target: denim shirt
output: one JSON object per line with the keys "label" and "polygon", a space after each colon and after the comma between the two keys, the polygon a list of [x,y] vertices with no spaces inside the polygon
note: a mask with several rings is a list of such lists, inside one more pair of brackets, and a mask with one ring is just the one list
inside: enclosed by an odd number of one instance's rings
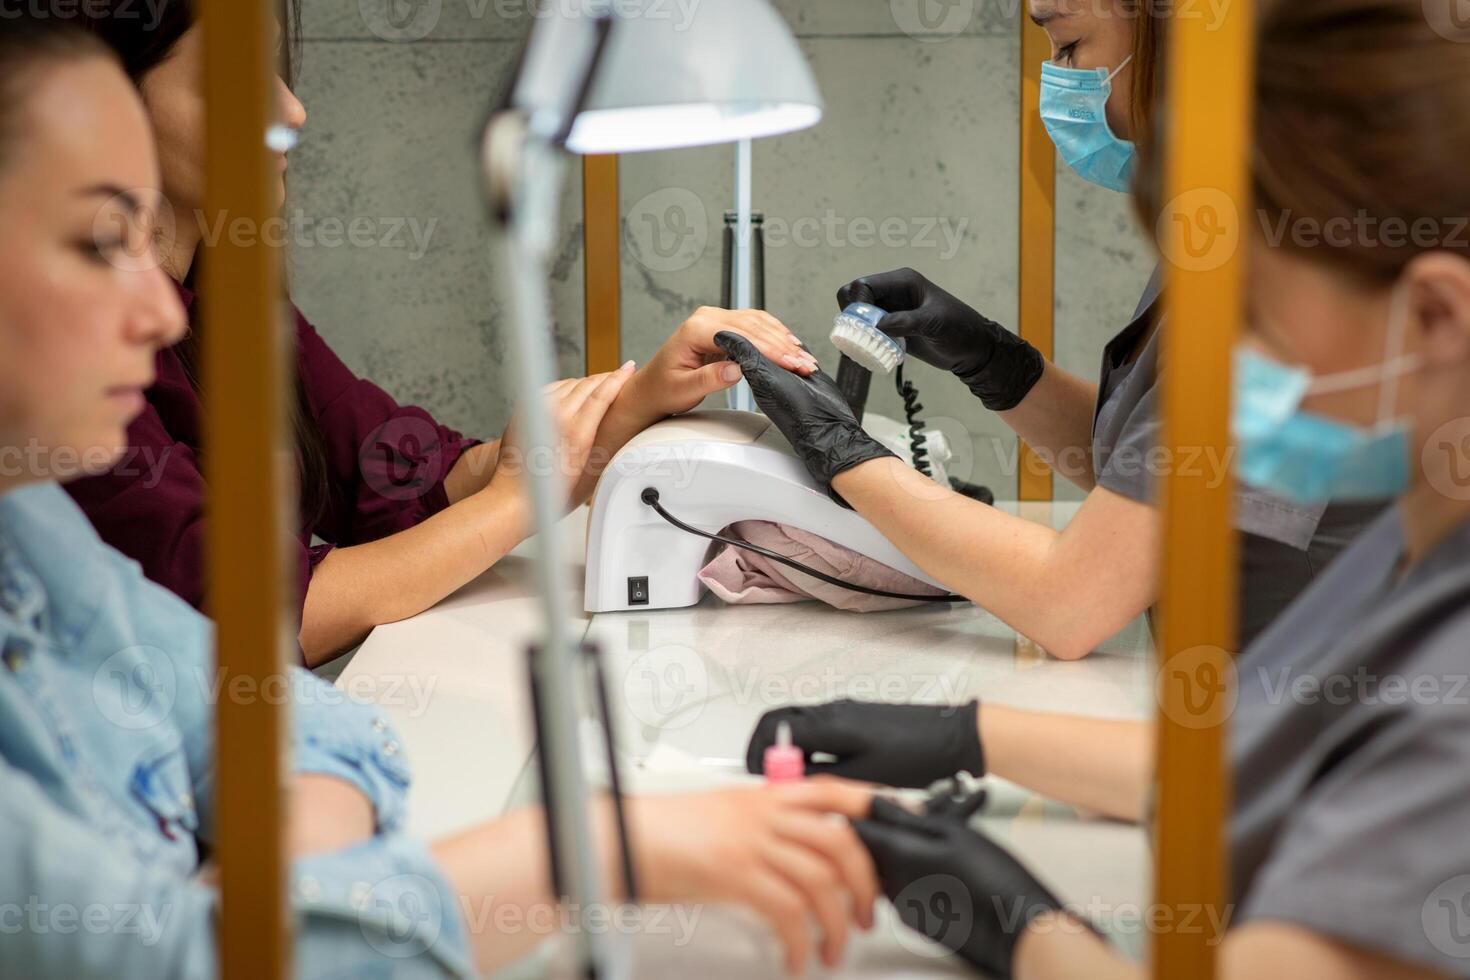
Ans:
{"label": "denim shirt", "polygon": [[0,496],[0,973],[7,975],[129,978],[208,977],[217,973],[218,891],[197,876],[214,834],[213,700],[223,695],[287,698],[291,714],[291,771],[340,777],[362,790],[375,809],[376,836],[349,849],[296,860],[290,874],[296,975],[306,977],[437,977],[473,974],[458,903],[425,846],[402,833],[409,770],[387,719],[295,667],[279,690],[233,685],[213,672],[211,624],[170,592],[147,581],[138,566],[102,543],[76,505],[54,484],[42,484]]}

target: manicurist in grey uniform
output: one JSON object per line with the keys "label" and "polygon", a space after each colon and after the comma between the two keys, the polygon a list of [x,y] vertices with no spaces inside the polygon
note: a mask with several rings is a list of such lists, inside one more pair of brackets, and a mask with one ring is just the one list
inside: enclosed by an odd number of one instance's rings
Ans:
{"label": "manicurist in grey uniform", "polygon": [[[878,328],[906,341],[908,354],[952,373],[1058,472],[1088,494],[1069,526],[1060,531],[937,489],[872,442],[828,447],[816,444],[841,426],[810,425],[812,409],[802,401],[803,386],[777,385],[762,408],[774,419],[791,418],[788,435],[817,476],[941,584],[971,599],[1060,659],[1083,658],[1156,601],[1161,517],[1154,498],[1156,482],[1173,465],[1224,470],[1229,461],[1217,458],[1159,459],[1160,275],[1150,282],[1133,320],[1108,344],[1096,384],[1061,369],[1029,344],[909,268],[858,279],[839,290],[838,303],[867,302],[889,311]],[[1030,11],[1051,37],[1053,57],[1043,68],[1040,112],[1061,156],[1084,178],[1115,191],[1127,191],[1135,163],[1131,133],[1145,132],[1155,97],[1155,70],[1161,51],[1154,4],[1143,4],[1134,16],[1115,16],[1108,5],[1037,0]],[[1265,491],[1243,486],[1237,498],[1237,528],[1242,532],[1238,648],[1248,645],[1375,514],[1383,502],[1334,506],[1295,503]]]}
{"label": "manicurist in grey uniform", "polygon": [[[1211,913],[1227,926],[1218,962],[1219,977],[1399,978],[1470,975],[1470,393],[1470,245],[1451,220],[1438,235],[1250,239],[1247,286],[1248,328],[1237,349],[1232,410],[1237,472],[1278,497],[1317,507],[1330,498],[1388,495],[1397,498],[1236,660],[1231,733],[1230,903]],[[1432,29],[1418,0],[1269,0],[1260,10],[1252,172],[1260,229],[1360,213],[1385,232],[1396,221],[1470,213],[1463,161],[1470,157],[1470,29]],[[1149,725],[1020,711],[997,705],[936,706],[838,703],[777,709],[761,719],[750,749],[755,760],[783,720],[804,750],[834,757],[814,770],[917,787],[961,769],[993,773],[1095,813],[1140,822],[1149,817],[1153,767]],[[879,800],[859,827],[890,896],[905,894],[898,913],[994,977],[1129,977],[1143,975],[1077,919],[1093,895],[1056,896],[1004,848],[953,817],[919,817]],[[973,910],[962,922],[922,914],[945,888],[948,907]]]}

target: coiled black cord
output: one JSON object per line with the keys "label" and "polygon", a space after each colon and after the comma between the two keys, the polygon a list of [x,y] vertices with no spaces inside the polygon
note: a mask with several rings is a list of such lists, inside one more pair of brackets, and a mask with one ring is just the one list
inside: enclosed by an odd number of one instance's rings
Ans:
{"label": "coiled black cord", "polygon": [[642,501],[650,506],[667,522],[679,529],[697,536],[756,553],[832,585],[868,595],[912,601],[948,603],[969,601],[966,597],[948,593],[935,596],[899,593],[876,589],[844,581],[812,568],[765,548],[745,542],[704,531],[680,521],[662,507],[658,491],[650,487],[643,490],[641,496]]}
{"label": "coiled black cord", "polygon": [[912,382],[906,381],[903,376],[903,367],[900,362],[895,374],[897,390],[903,402],[904,412],[909,428],[909,440],[913,467],[922,474],[932,478],[933,472],[928,460],[927,438],[923,434],[925,425],[919,415],[924,406],[918,402],[918,389]]}
{"label": "coiled black cord", "polygon": [[[905,417],[909,427],[909,441],[913,467],[923,475],[933,478],[933,472],[929,460],[928,440],[924,433],[927,424],[918,416],[924,407],[918,400],[918,389],[913,383],[904,379],[902,364],[899,364],[895,375],[898,392],[903,401]],[[988,505],[994,505],[994,494],[989,488],[969,483],[950,476],[947,484],[957,492]]]}

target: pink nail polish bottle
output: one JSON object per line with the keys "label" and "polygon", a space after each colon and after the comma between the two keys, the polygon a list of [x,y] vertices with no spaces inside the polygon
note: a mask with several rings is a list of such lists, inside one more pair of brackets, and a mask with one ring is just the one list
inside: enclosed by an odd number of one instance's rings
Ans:
{"label": "pink nail polish bottle", "polygon": [[805,776],[805,765],[803,751],[792,743],[792,733],[788,723],[782,722],[778,727],[776,743],[764,749],[763,766],[767,784],[780,784],[800,781]]}

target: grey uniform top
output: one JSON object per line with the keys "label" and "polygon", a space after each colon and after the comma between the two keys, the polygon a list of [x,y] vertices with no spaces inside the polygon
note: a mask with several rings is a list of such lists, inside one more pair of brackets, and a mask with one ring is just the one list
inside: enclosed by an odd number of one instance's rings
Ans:
{"label": "grey uniform top", "polygon": [[[1240,552],[1238,649],[1244,649],[1279,615],[1313,578],[1382,508],[1382,504],[1364,505],[1300,506],[1258,489],[1241,485],[1236,491],[1236,527],[1241,533]],[[1170,462],[1159,460],[1160,410],[1159,368],[1162,325],[1144,340],[1153,321],[1162,318],[1160,299],[1162,276],[1155,271],[1131,321],[1104,349],[1092,437],[1093,465],[1096,484],[1135,501],[1153,504],[1156,481]],[[1201,454],[1172,461],[1181,467],[1200,467],[1212,475],[1228,466],[1230,461]]]}
{"label": "grey uniform top", "polygon": [[1285,921],[1454,976],[1470,975],[1470,522],[1461,525],[1404,576],[1394,581],[1404,544],[1398,509],[1394,507],[1371,526],[1237,662],[1239,700],[1231,720],[1234,813],[1230,830],[1234,925],[1253,920]]}

